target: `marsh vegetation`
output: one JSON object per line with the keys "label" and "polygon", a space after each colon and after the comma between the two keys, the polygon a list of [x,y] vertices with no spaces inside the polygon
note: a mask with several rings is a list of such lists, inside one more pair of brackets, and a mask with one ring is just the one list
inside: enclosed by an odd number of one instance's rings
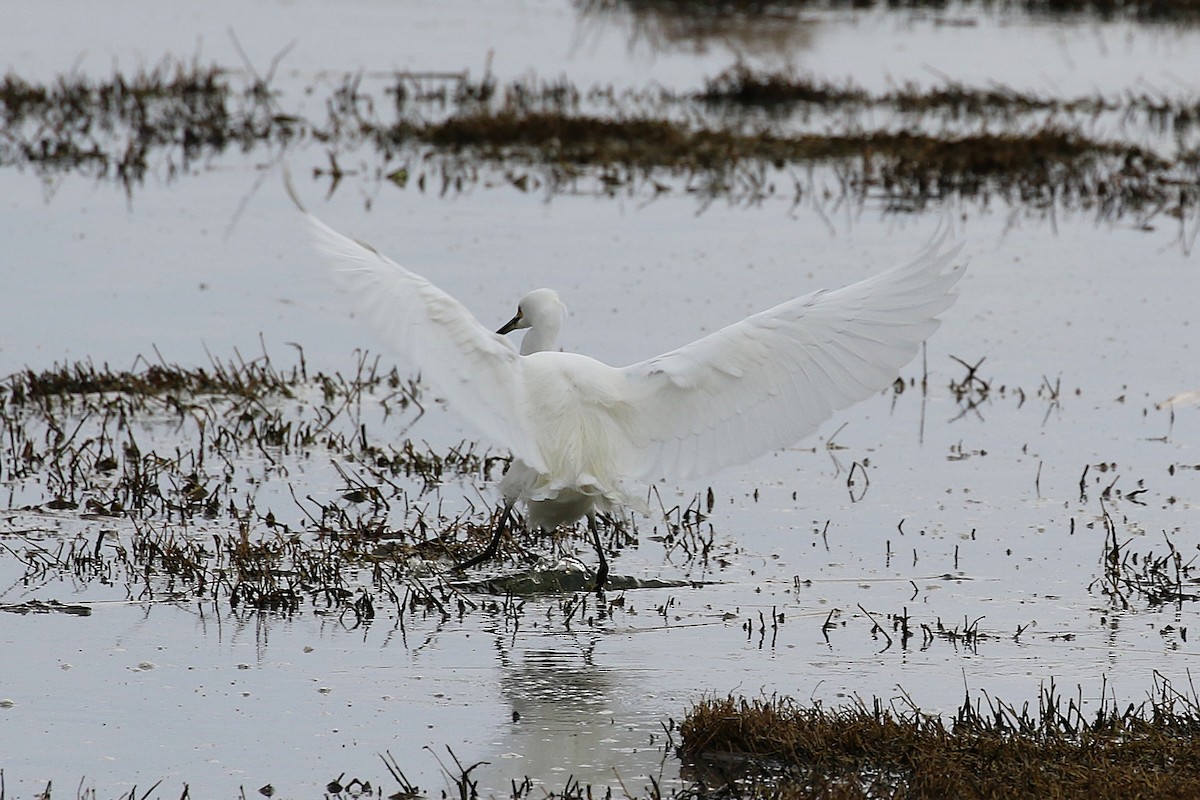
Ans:
{"label": "marsh vegetation", "polygon": [[[946,3],[585,1],[563,4],[581,27],[629,25],[631,43],[674,46],[695,58],[688,83],[666,83],[653,68],[631,83],[493,67],[490,55],[450,65],[424,51],[414,67],[319,73],[274,40],[261,63],[162,56],[37,79],[10,64],[0,84],[0,176],[13,185],[11,295],[18,298],[0,352],[14,368],[0,382],[1,713],[13,731],[0,794],[93,797],[285,796],[490,798],[1111,797],[1196,795],[1198,700],[1187,678],[1200,579],[1193,521],[1200,468],[1194,457],[1192,263],[1200,188],[1200,93],[1183,78],[1164,87],[1144,78],[1088,92],[1020,89],[1001,58],[991,81],[900,73],[886,85],[804,68],[818,27],[840,19],[854,35],[885,38],[863,21],[892,13],[949,41],[984,18],[1095,33],[1098,56],[1060,45],[1086,71],[1148,31],[1165,53],[1200,20],[1190,3],[1024,0]],[[516,526],[491,566],[459,575],[448,568],[487,543],[498,512],[489,488],[509,459],[458,430],[420,377],[341,334],[312,368],[328,286],[298,257],[291,208],[275,186],[285,160],[304,193],[396,240],[483,301],[497,289],[557,277],[576,291],[583,340],[605,346],[632,325],[698,332],[773,292],[814,289],[837,267],[903,249],[934,216],[961,227],[975,252],[956,317],[904,378],[826,433],[710,486],[659,487],[649,498],[654,518],[608,520],[602,531],[616,574],[603,597],[589,591],[586,530],[537,537]],[[155,338],[176,321],[197,340],[224,326],[237,346],[269,338],[251,358],[219,344],[205,361],[161,356]],[[170,318],[150,333],[112,303],[125,292]],[[277,220],[255,229],[235,269],[228,216]],[[86,356],[123,331],[143,338],[113,366]],[[76,358],[15,338],[27,330],[62,332]],[[190,230],[226,227],[226,240],[186,238]],[[758,45],[785,48],[788,59],[754,59]],[[173,201],[196,216],[160,217]],[[58,281],[41,295],[29,273]],[[726,41],[738,57],[704,55]]]}
{"label": "marsh vegetation", "polygon": [[[324,118],[307,117],[287,94],[226,67],[166,61],[156,67],[102,81],[69,75],[50,85],[29,82],[10,72],[0,84],[1,166],[28,168],[48,176],[68,172],[119,182],[132,194],[151,172],[168,181],[184,178],[206,160],[229,151],[279,158],[290,149],[315,146],[327,151],[327,166],[315,170],[331,192],[350,175],[444,196],[479,184],[506,185],[523,192],[620,194],[653,198],[670,192],[750,203],[776,196],[798,203],[816,193],[860,203],[867,198],[908,211],[955,199],[998,200],[1041,208],[1091,209],[1104,218],[1190,215],[1196,204],[1200,159],[1193,125],[1200,115],[1200,98],[1154,94],[1057,98],[992,87],[978,88],[951,83],[935,89],[906,87],[882,94],[801,75],[732,67],[687,94],[648,87],[578,86],[564,80],[520,80],[502,85],[489,74],[401,73],[368,81],[358,74],[306,90],[307,107],[324,108]],[[1093,132],[1102,119],[1117,127],[1122,137],[1099,137]],[[371,169],[347,166],[346,161],[375,163]],[[882,114],[894,122],[874,123]]]}

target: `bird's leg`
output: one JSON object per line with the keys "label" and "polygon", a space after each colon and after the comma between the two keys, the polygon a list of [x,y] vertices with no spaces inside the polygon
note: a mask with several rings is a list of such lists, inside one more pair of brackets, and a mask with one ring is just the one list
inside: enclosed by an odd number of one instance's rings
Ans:
{"label": "bird's leg", "polygon": [[497,555],[500,541],[508,526],[511,516],[514,501],[506,500],[502,515],[494,531],[488,546],[480,553],[473,557],[459,563],[453,567],[453,571],[461,571],[478,565],[492,559]]}
{"label": "bird's leg", "polygon": [[594,512],[588,512],[588,524],[592,537],[593,542],[599,561],[596,577],[595,589],[598,593],[603,591],[608,576],[609,568],[601,541],[597,525],[596,516]]}

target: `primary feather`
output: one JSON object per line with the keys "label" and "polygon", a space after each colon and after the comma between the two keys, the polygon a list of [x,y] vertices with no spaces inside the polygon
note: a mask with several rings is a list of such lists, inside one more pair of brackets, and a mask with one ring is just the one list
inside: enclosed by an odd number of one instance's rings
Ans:
{"label": "primary feather", "polygon": [[307,211],[310,235],[317,246],[331,261],[340,284],[351,295],[370,328],[405,360],[419,369],[423,379],[438,390],[455,410],[487,437],[536,469],[545,470],[546,463],[537,448],[526,410],[529,404],[520,357],[502,337],[484,328],[462,304],[422,277],[394,263],[372,247],[337,233]]}
{"label": "primary feather", "polygon": [[810,433],[837,411],[890,385],[939,323],[935,316],[949,307],[955,298],[951,291],[962,270],[945,272],[959,247],[941,253],[936,245],[908,264],[835,291],[817,291],[761,312],[674,351],[623,369],[633,393],[628,438],[640,456],[626,474],[646,481],[662,475],[685,481],[790,445]]}

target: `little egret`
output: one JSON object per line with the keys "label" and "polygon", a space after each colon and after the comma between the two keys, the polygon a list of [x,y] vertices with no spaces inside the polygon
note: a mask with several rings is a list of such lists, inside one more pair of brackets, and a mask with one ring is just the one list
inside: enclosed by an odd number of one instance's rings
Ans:
{"label": "little egret", "polygon": [[[949,266],[959,248],[945,248],[945,236],[912,262],[835,291],[818,291],[787,301],[670,352],[626,367],[613,367],[584,355],[553,350],[567,310],[556,292],[541,288],[524,296],[513,319],[496,333],[482,326],[462,304],[423,277],[400,266],[371,247],[341,235],[305,211],[314,243],[332,261],[341,282],[376,333],[466,420],[495,445],[508,449],[514,458],[500,483],[504,511],[485,552],[457,566],[464,569],[494,556],[517,501],[524,502],[529,529],[551,530],[586,517],[599,561],[595,589],[603,589],[609,570],[597,528],[596,514],[631,507],[647,514],[646,485],[661,480],[686,481],[791,445],[838,411],[889,386],[939,324],[937,316],[952,304],[961,269]],[[526,329],[519,353],[502,334]]]}

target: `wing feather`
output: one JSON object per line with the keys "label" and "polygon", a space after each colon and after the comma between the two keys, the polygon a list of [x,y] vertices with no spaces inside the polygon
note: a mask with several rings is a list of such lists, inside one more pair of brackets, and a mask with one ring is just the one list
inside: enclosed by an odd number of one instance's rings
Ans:
{"label": "wing feather", "polygon": [[484,328],[463,305],[423,277],[400,266],[371,247],[336,232],[306,211],[311,239],[330,262],[341,286],[348,292],[373,332],[400,357],[419,370],[423,380],[444,398],[454,410],[494,444],[508,449],[534,469],[545,472],[545,463],[531,431],[519,354],[501,337]]}
{"label": "wing feather", "polygon": [[887,387],[939,325],[938,315],[952,304],[962,268],[948,268],[961,247],[943,249],[945,237],[912,262],[836,291],[819,291],[776,306],[669,353],[623,368],[630,395],[623,423],[631,456],[627,478],[651,481],[661,478],[688,480],[787,446],[813,431],[834,413]]}

